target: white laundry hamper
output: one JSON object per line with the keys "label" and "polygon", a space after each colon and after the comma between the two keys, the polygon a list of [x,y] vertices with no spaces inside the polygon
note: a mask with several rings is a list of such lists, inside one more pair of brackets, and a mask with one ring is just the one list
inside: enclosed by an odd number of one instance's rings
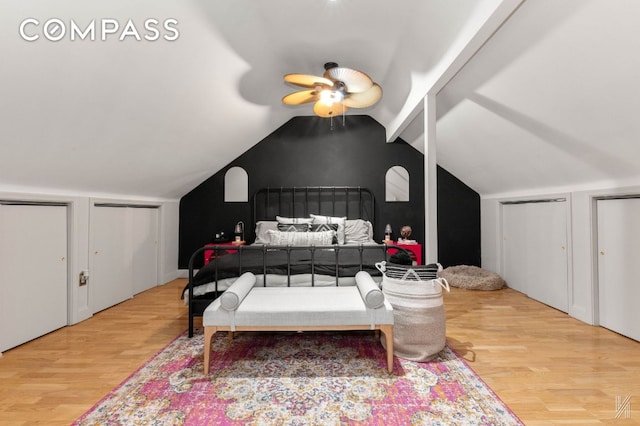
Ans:
{"label": "white laundry hamper", "polygon": [[380,262],[375,265],[384,274],[382,282],[382,291],[394,310],[394,355],[412,361],[427,361],[433,358],[446,346],[446,325],[442,289],[450,291],[448,282],[443,278],[429,278],[433,275],[423,273],[430,268],[430,272],[434,269],[433,265],[437,265],[436,272],[443,268],[438,264],[428,265],[420,272],[421,267],[400,265],[391,265],[385,262]]}

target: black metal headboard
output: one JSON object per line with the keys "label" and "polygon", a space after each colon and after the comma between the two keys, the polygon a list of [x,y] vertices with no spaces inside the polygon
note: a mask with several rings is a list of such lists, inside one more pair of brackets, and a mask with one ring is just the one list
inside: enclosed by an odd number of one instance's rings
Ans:
{"label": "black metal headboard", "polygon": [[310,213],[329,216],[345,216],[349,219],[362,219],[370,221],[375,227],[375,199],[373,193],[366,188],[345,186],[311,186],[307,187],[292,187],[262,188],[253,195],[253,223],[262,220],[274,221],[276,216],[293,217],[308,217]]}

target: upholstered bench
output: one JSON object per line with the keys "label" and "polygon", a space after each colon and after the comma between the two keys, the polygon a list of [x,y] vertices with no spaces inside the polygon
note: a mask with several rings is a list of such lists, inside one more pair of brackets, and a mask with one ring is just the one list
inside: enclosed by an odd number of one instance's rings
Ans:
{"label": "upholstered bench", "polygon": [[356,286],[326,287],[254,287],[256,278],[252,273],[248,272],[239,277],[224,293],[210,304],[203,313],[204,339],[204,373],[209,374],[212,337],[218,331],[310,331],[333,330],[380,330],[384,335],[386,346],[388,372],[393,371],[393,309],[378,286],[367,272],[360,271],[356,276]]}

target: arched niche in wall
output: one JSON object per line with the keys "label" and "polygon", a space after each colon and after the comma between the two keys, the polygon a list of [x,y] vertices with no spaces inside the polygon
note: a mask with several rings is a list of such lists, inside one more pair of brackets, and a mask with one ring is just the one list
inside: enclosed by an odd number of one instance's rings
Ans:
{"label": "arched niche in wall", "polygon": [[385,201],[390,202],[409,202],[409,173],[403,166],[393,166],[387,170],[385,177]]}
{"label": "arched niche in wall", "polygon": [[242,167],[234,166],[227,170],[225,174],[224,181],[225,188],[224,189],[224,196],[225,202],[248,202],[248,174]]}

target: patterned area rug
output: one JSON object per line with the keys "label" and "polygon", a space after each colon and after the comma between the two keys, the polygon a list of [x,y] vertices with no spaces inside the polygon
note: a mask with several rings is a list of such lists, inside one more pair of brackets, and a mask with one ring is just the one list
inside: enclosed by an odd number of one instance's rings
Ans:
{"label": "patterned area rug", "polygon": [[238,333],[231,342],[226,333],[217,333],[214,337],[210,376],[203,375],[203,335],[200,329],[193,339],[181,335],[73,424],[78,425],[130,425],[134,424],[173,425],[336,425],[340,424],[377,425],[522,425],[520,421],[462,359],[447,347],[432,362],[418,363],[395,358],[394,375],[387,374],[385,351],[372,332],[272,333]]}

